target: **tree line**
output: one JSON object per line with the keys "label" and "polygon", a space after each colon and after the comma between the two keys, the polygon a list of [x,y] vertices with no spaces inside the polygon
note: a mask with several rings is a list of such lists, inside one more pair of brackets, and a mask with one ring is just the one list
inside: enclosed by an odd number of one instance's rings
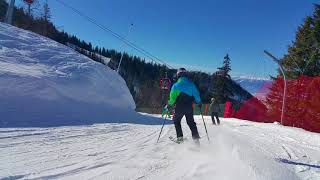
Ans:
{"label": "tree line", "polygon": [[289,46],[288,51],[285,55],[281,60],[281,64],[284,66],[284,70],[289,79],[296,79],[302,75],[311,77],[320,76],[320,4],[314,4],[314,10],[312,15],[306,17],[302,25],[299,26],[296,35],[295,39],[291,45]]}
{"label": "tree line", "polygon": [[[95,56],[96,53],[111,59],[107,65],[112,69],[116,70],[121,57],[122,55],[122,64],[119,72],[125,81],[135,101],[138,108],[152,108],[159,109],[162,105],[161,99],[162,94],[159,84],[160,79],[167,76],[171,81],[175,82],[175,77],[176,69],[171,69],[164,65],[152,62],[138,56],[130,55],[125,52],[122,53],[116,50],[103,47],[94,46],[92,43],[84,41],[77,37],[66,32],[58,30],[58,28],[50,21],[51,13],[46,1],[41,7],[41,12],[37,15],[27,12],[21,7],[14,7],[13,25],[20,28],[28,30],[47,37],[65,45],[69,43],[92,53],[88,54],[81,52],[93,60],[102,63],[100,59]],[[239,102],[251,97],[251,94],[249,93],[231,79],[229,75],[231,68],[229,55],[225,56],[222,66],[218,68],[216,73],[210,74],[197,71],[192,71],[188,73],[189,78],[194,81],[200,91],[202,100],[205,103],[209,103],[211,97],[215,97],[220,103],[224,103],[228,100]],[[8,4],[4,0],[0,0],[0,20],[3,21]]]}

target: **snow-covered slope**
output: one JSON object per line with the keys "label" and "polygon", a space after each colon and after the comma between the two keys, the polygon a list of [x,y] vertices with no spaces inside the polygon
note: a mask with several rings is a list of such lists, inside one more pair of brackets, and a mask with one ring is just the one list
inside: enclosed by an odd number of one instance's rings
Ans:
{"label": "snow-covered slope", "polygon": [[209,135],[211,139],[210,145],[205,136],[204,126],[200,117],[196,117],[199,131],[202,137],[200,148],[196,148],[190,138],[190,132],[184,119],[182,125],[187,139],[184,144],[177,145],[169,140],[169,136],[175,135],[174,124],[168,124],[164,127],[160,142],[155,143],[162,124],[154,126],[131,124],[98,124],[90,126],[74,126],[54,128],[44,128],[0,129],[0,178],[15,179],[96,179],[119,180],[142,180],[146,179],[159,180],[271,180],[320,180],[320,135],[293,128],[285,127],[275,124],[269,124],[257,123],[232,119],[222,119],[220,127],[213,126],[209,117],[205,117]]}
{"label": "snow-covered slope", "polygon": [[95,62],[67,47],[56,42],[33,33],[0,23],[0,123],[0,127],[27,126],[48,126],[78,124],[86,124],[92,122],[104,122],[109,120],[124,119],[125,114],[134,113],[135,104],[131,95],[124,81],[118,74],[107,67]]}

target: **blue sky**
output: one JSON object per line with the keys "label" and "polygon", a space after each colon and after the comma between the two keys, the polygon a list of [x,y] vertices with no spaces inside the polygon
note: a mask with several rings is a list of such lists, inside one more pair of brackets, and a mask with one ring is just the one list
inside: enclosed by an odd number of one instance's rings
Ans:
{"label": "blue sky", "polygon": [[[98,0],[92,1],[86,0],[62,0],[66,3],[83,12],[105,26],[122,35],[138,45],[169,64],[176,66],[184,66],[191,69],[213,72],[220,66],[226,53],[230,54],[233,75],[246,75],[264,77],[275,73],[276,66],[268,57],[263,54],[264,49],[268,50],[278,57],[282,57],[286,51],[288,46],[294,39],[297,28],[303,21],[306,16],[311,14],[313,9],[312,3],[318,2],[311,0],[270,0],[266,1],[250,0],[203,0],[199,1],[193,0]],[[60,29],[77,36],[96,45],[128,52],[135,55],[143,56],[109,34],[96,27],[54,0],[49,0],[52,16],[52,20]],[[135,24],[128,35],[128,30],[131,23]]]}

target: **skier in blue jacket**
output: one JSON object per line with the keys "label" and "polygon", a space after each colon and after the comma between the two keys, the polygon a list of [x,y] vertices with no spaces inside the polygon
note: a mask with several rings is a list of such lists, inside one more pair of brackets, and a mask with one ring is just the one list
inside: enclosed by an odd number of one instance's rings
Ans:
{"label": "skier in blue jacket", "polygon": [[182,68],[180,68],[177,72],[178,81],[172,86],[170,93],[168,104],[169,107],[175,107],[174,111],[175,113],[173,118],[177,136],[177,141],[183,141],[183,134],[181,126],[181,121],[184,115],[186,118],[186,120],[189,127],[192,133],[192,138],[196,140],[200,139],[196,123],[194,122],[193,111],[193,102],[197,103],[200,108],[201,108],[201,101],[200,94],[197,88],[194,83],[190,81],[187,77],[187,73],[186,69]]}

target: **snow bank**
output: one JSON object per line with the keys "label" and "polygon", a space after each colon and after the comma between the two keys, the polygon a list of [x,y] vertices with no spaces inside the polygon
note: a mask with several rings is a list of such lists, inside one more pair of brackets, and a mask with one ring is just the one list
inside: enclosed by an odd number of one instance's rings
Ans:
{"label": "snow bank", "polygon": [[118,74],[102,64],[97,63],[67,47],[54,41],[36,34],[6,24],[0,23],[0,127],[14,127],[49,126],[77,124],[86,124],[94,122],[108,122],[111,118],[112,121],[123,120],[130,114],[134,114],[135,104],[131,95],[124,81]]}

